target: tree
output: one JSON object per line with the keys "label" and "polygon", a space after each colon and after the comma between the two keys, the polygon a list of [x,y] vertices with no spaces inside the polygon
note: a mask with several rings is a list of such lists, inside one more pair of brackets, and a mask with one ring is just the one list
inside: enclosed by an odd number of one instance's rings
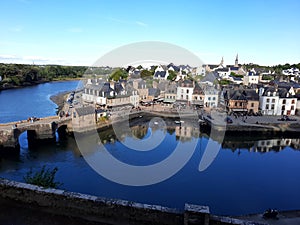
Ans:
{"label": "tree", "polygon": [[166,78],[169,80],[174,80],[177,76],[177,74],[172,70],[167,71],[169,72],[169,76]]}
{"label": "tree", "polygon": [[120,69],[115,70],[109,77],[110,80],[119,81],[121,79],[126,79],[128,77],[128,73],[124,70],[119,68]]}
{"label": "tree", "polygon": [[153,76],[153,72],[151,71],[146,70],[142,70],[141,73],[141,78],[145,78],[152,77]]}
{"label": "tree", "polygon": [[136,68],[140,70],[144,68],[140,65]]}

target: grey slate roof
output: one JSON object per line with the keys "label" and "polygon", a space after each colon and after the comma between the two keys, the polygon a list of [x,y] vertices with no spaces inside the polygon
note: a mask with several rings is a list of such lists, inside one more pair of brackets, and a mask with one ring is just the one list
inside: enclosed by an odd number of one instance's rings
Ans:
{"label": "grey slate roof", "polygon": [[154,75],[154,77],[165,77],[166,75],[166,71],[156,71]]}
{"label": "grey slate roof", "polygon": [[77,111],[78,116],[83,116],[93,114],[95,113],[95,111],[94,107],[90,106],[86,106],[88,107],[76,108],[75,109],[76,113]]}
{"label": "grey slate roof", "polygon": [[213,82],[220,77],[218,75],[217,73],[209,72],[211,73],[207,73],[203,79],[201,81],[202,83],[207,82],[215,83]]}

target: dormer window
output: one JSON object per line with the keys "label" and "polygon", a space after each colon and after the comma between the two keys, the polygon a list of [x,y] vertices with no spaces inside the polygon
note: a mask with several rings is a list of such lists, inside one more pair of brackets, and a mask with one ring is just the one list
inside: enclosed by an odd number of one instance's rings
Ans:
{"label": "dormer window", "polygon": [[270,91],[268,91],[267,94],[267,96],[270,96]]}
{"label": "dormer window", "polygon": [[276,96],[276,92],[273,92],[273,96]]}

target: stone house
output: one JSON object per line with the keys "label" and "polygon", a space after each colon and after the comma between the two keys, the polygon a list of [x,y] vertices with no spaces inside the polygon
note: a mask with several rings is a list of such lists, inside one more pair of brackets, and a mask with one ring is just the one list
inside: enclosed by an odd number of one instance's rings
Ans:
{"label": "stone house", "polygon": [[142,79],[134,79],[132,82],[133,88],[138,91],[139,99],[140,100],[144,100],[148,98],[148,90],[147,86],[146,81],[145,81]]}
{"label": "stone house", "polygon": [[73,129],[75,132],[78,131],[86,131],[90,130],[95,129],[95,125],[96,119],[95,115],[95,110],[93,106],[86,106],[88,107],[74,108],[74,109],[72,113],[72,121]]}

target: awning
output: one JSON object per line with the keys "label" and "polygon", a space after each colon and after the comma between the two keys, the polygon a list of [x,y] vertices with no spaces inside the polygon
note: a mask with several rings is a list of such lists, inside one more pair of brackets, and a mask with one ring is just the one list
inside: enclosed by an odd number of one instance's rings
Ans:
{"label": "awning", "polygon": [[166,103],[170,103],[171,104],[175,102],[177,100],[173,99],[164,99],[163,102]]}

